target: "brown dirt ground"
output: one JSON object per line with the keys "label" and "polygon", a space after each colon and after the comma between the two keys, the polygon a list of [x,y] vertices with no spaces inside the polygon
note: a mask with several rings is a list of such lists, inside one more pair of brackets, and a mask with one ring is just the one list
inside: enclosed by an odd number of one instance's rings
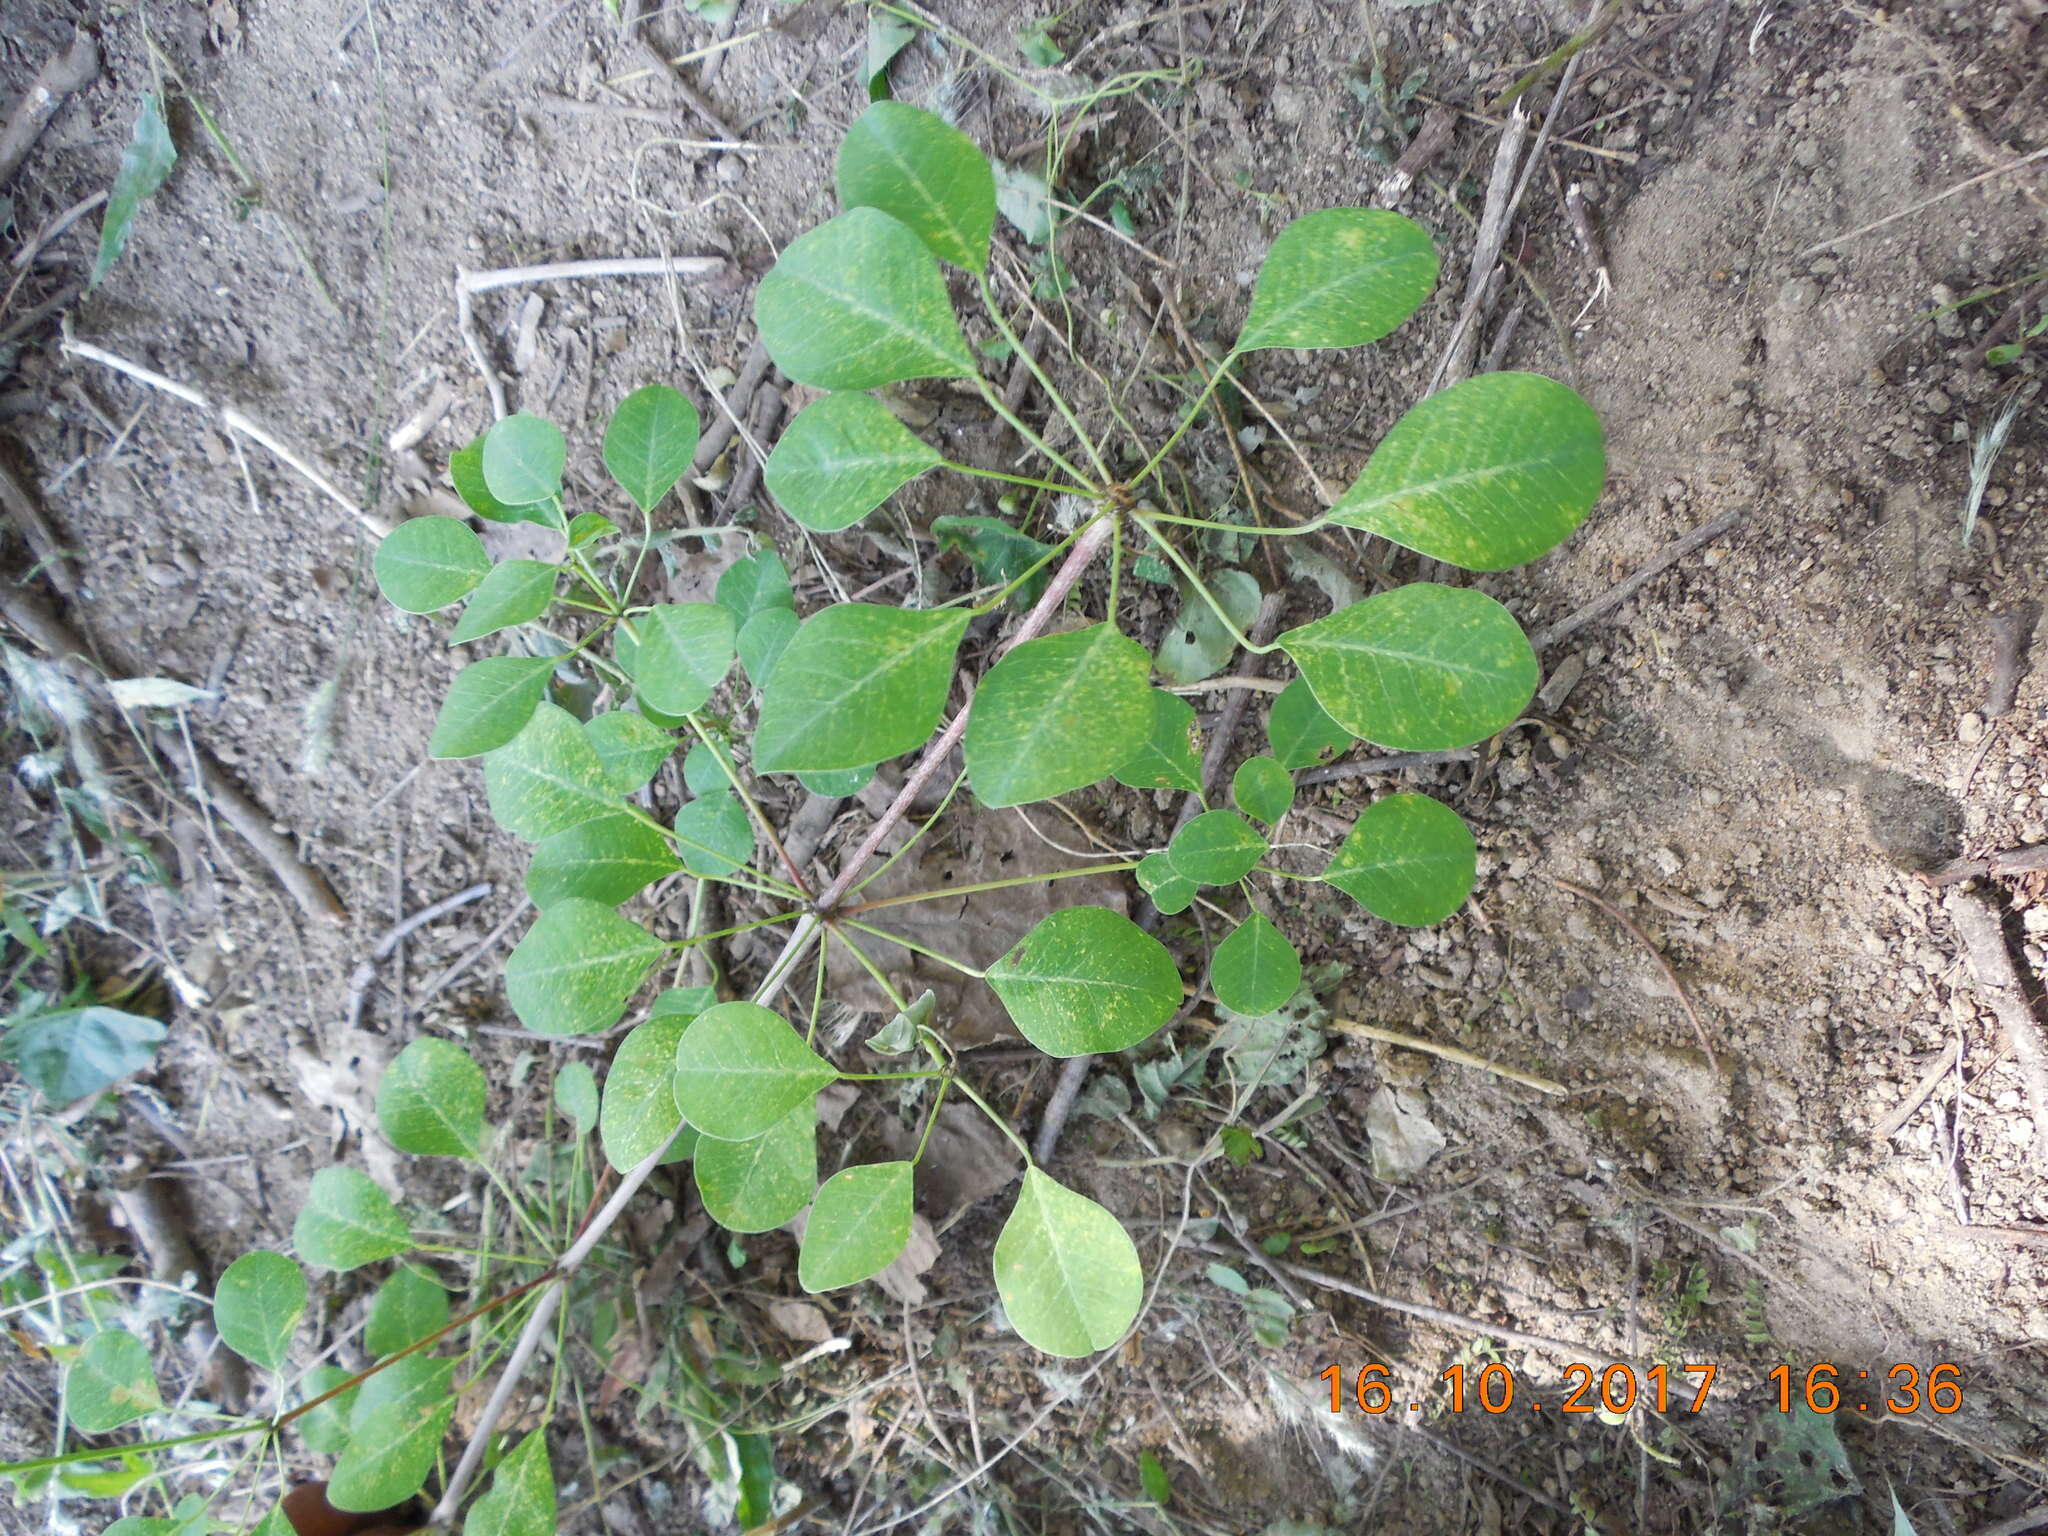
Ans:
{"label": "brown dirt ground", "polygon": [[[1494,759],[1410,775],[1467,812],[1483,841],[1473,904],[1438,930],[1402,934],[1330,902],[1296,913],[1305,959],[1342,966],[1338,1014],[1450,1041],[1565,1083],[1555,1101],[1478,1072],[1340,1039],[1295,1142],[1218,1182],[1256,1237],[1379,1218],[1307,1262],[1353,1284],[1524,1333],[1576,1341],[1590,1363],[1652,1356],[1720,1364],[1706,1413],[1631,1428],[1442,1411],[1439,1377],[1473,1335],[1304,1286],[1311,1309],[1270,1349],[1192,1255],[1179,1255],[1126,1359],[1076,1386],[990,1323],[987,1256],[1001,1201],[985,1201],[949,1230],[914,1336],[929,1351],[917,1401],[900,1379],[784,1448],[785,1472],[836,1519],[898,1513],[938,1486],[927,1425],[995,1441],[1068,1391],[1042,1435],[954,1508],[950,1529],[1167,1529],[1138,1496],[1137,1455],[1151,1450],[1192,1529],[1696,1531],[1778,1431],[1763,1373],[1777,1363],[1959,1363],[1964,1410],[1837,1422],[1863,1493],[1787,1528],[1889,1531],[1894,1487],[1922,1532],[1970,1531],[2048,1499],[2048,1186],[2020,1078],[1920,869],[2048,837],[2048,668],[2023,680],[2015,708],[1988,723],[1990,620],[2040,595],[2048,495],[2039,363],[1968,371],[1963,358],[2011,295],[1931,318],[1937,305],[2037,271],[2048,251],[2048,171],[2039,162],[1812,250],[2048,143],[2048,43],[2035,4],[1910,0],[1887,13],[1847,5],[1641,4],[1589,51],[1511,246],[1512,365],[1554,373],[1601,411],[1612,440],[1610,489],[1562,551],[1490,585],[1535,629],[1607,590],[1672,537],[1732,510],[1731,531],[1545,658],[1583,663],[1577,686]],[[691,74],[757,152],[696,152],[663,141],[699,133],[600,4],[84,7],[107,67],[56,119],[11,189],[23,231],[105,183],[152,75],[142,20],[261,185],[244,200],[188,103],[172,109],[182,159],[104,287],[70,313],[79,337],[240,403],[390,520],[440,495],[440,467],[491,418],[455,328],[456,268],[666,251],[724,254],[723,277],[677,288],[638,279],[551,286],[523,371],[511,372],[518,297],[480,301],[514,405],[569,427],[581,505],[614,508],[595,455],[597,426],[624,394],[667,378],[702,400],[697,364],[738,369],[751,342],[751,285],[782,245],[829,209],[832,150],[861,103],[859,16],[815,0]],[[335,1153],[438,1200],[453,1177],[397,1162],[378,1145],[367,1105],[383,1060],[419,1032],[513,1023],[488,966],[427,997],[421,985],[514,912],[523,855],[488,822],[474,764],[420,764],[435,704],[454,669],[439,629],[375,598],[363,532],[264,454],[238,462],[194,411],[62,358],[43,325],[10,358],[9,458],[77,554],[73,620],[158,673],[218,685],[193,732],[330,874],[350,913],[345,925],[308,922],[225,831],[217,844],[178,810],[162,826],[180,851],[180,903],[155,914],[157,947],[208,992],[176,1016],[153,1083],[188,1156],[239,1158],[180,1186],[202,1258],[217,1266],[252,1242],[283,1246],[309,1174]],[[1352,0],[1149,7],[1088,1],[1061,13],[1058,87],[1198,63],[1193,88],[1102,104],[1066,163],[1070,194],[1139,168],[1127,195],[1138,233],[1170,273],[1194,329],[1229,334],[1262,251],[1285,219],[1324,205],[1370,202],[1383,169],[1354,86],[1377,53],[1428,97],[1486,102],[1556,45],[1580,14],[1561,3],[1391,8]],[[1428,383],[1454,315],[1496,129],[1468,117],[1405,205],[1440,236],[1447,277],[1438,297],[1387,345],[1310,359],[1262,356],[1249,380],[1268,399],[1296,401],[1293,424],[1330,481],[1351,475],[1378,434]],[[812,544],[776,511],[753,520],[796,571],[801,602],[896,574],[934,514],[993,509],[953,484],[927,483],[902,496],[902,518]],[[1167,272],[1086,227],[1070,237],[1084,344],[1120,373],[1162,356],[1149,286]],[[1039,126],[1017,87],[921,42],[896,67],[897,93],[914,103],[946,85],[967,130],[1013,159],[1032,154]],[[1167,1172],[1105,1167],[1147,1151],[1113,1122],[1077,1120],[1057,1165],[1137,1225],[1149,1263],[1179,1209]],[[790,1245],[751,1239],[743,1280],[702,1243],[683,1284],[785,1359],[800,1351],[758,1320],[789,1283]],[[831,1327],[855,1340],[784,1402],[814,1405],[901,1365],[905,1314],[869,1294],[831,1303]],[[1439,1127],[1447,1145],[1400,1186],[1370,1177],[1364,1105],[1384,1083]],[[345,1029],[346,978],[396,915],[483,879],[497,891],[414,936]],[[1352,1414],[1334,1423],[1317,1374],[1383,1360],[1404,1400],[1439,1405],[1405,1426]],[[2028,403],[1992,476],[1976,542],[1958,537],[1973,438],[2009,389]],[[10,6],[0,94],[9,102],[74,19],[69,6]],[[1871,1133],[1951,1040],[1963,1064],[1935,1097],[1961,1128],[1952,1158],[1924,1109],[1889,1141]],[[1721,1069],[1711,1070],[1650,953],[1554,877],[1600,889],[1634,919],[1685,981]],[[506,1079],[494,1117],[536,1124],[542,1046],[471,1036]],[[11,1360],[0,1455],[46,1443],[47,1381]],[[909,398],[956,458],[1008,450],[964,399]],[[1603,299],[1562,215],[1564,183],[1596,190],[1613,290]],[[2039,977],[2048,943],[2040,877],[2002,882],[2015,949]],[[1144,844],[1169,823],[1143,797],[1076,797],[1115,842]],[[948,23],[1012,64],[1018,7],[943,7]],[[179,1155],[134,1126],[105,1132],[110,1177]],[[18,302],[38,303],[84,271],[90,234],[71,234]],[[1050,1071],[1004,1061],[993,1090],[1034,1120]],[[1509,1347],[1499,1353],[1554,1400],[1573,1355]],[[600,1430],[650,1460],[682,1432],[661,1417]],[[604,1503],[605,1528],[671,1529],[645,1491]],[[1197,488],[1229,492],[1221,437],[1189,440]],[[1181,1148],[1213,1124],[1198,1095],[1149,1133]],[[679,7],[646,27],[671,53],[714,30]],[[453,400],[410,454],[376,450],[444,391]],[[1312,499],[1277,445],[1253,460],[1299,506]],[[1343,820],[1384,780],[1318,792],[1312,807]],[[45,813],[18,782],[7,813],[18,839]],[[676,1243],[661,1206],[635,1234],[651,1251]],[[1141,425],[1172,401],[1141,386]]]}

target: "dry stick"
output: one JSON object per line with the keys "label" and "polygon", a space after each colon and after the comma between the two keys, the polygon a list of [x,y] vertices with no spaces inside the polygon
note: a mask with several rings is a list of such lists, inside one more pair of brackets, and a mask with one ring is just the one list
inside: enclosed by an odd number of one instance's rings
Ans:
{"label": "dry stick", "polygon": [[1872,1142],[1883,1142],[1899,1132],[1912,1118],[1919,1108],[1938,1088],[1956,1064],[1961,1047],[1952,1039],[1942,1053],[1903,1101],[1871,1131]]}
{"label": "dry stick", "polygon": [[1554,884],[1596,906],[1629,932],[1654,959],[1673,988],[1688,1018],[1705,1055],[1711,1072],[1718,1080],[1720,1072],[1717,1056],[1688,993],[1676,972],[1654,943],[1626,914],[1595,892],[1585,887],[1558,877],[1551,877]]}
{"label": "dry stick", "polygon": [[2048,870],[2048,843],[1994,852],[1982,858],[1956,860],[1938,870],[1923,874],[1922,879],[1937,887],[1958,884],[1966,880]]}
{"label": "dry stick", "polygon": [[2017,332],[2027,313],[2037,301],[2048,300],[2048,281],[2042,281],[2029,288],[1996,320],[1977,345],[1964,355],[1959,363],[1964,372],[1977,373],[1986,365],[1989,351],[2006,342]]}
{"label": "dry stick", "polygon": [[666,80],[671,90],[690,111],[711,127],[721,140],[731,141],[740,138],[733,128],[644,35],[638,35],[641,52],[652,62],[656,76]]}
{"label": "dry stick", "polygon": [[1562,1096],[1571,1092],[1564,1084],[1513,1068],[1455,1047],[1381,1027],[1333,1017],[1324,1024],[1326,1029],[1386,1043],[1480,1070],[1552,1096]]}
{"label": "dry stick", "polygon": [[23,247],[12,257],[12,265],[18,270],[25,269],[54,241],[81,218],[90,213],[108,200],[107,191],[99,191],[77,202],[51,217]]}
{"label": "dry stick", "polygon": [[2031,1510],[1977,1529],[1968,1536],[2021,1536],[2048,1526],[2048,1504],[2042,1504]]}
{"label": "dry stick", "polygon": [[1385,755],[1304,770],[1296,776],[1297,786],[1302,787],[1369,776],[1398,774],[1414,768],[1471,761],[1477,754],[1474,748],[1454,749]]}
{"label": "dry stick", "polygon": [[0,464],[0,507],[18,526],[41,568],[61,594],[68,598],[76,597],[77,583],[61,543],[38,504],[4,464]]}
{"label": "dry stick", "polygon": [[370,957],[356,967],[350,978],[347,1011],[348,1026],[352,1029],[359,1027],[366,992],[374,979],[377,963],[389,957],[404,939],[421,927],[450,912],[491,894],[495,887],[489,882],[480,882],[404,918],[389,929],[372,949]]}
{"label": "dry stick", "polygon": [[1671,542],[1647,563],[1601,596],[1558,621],[1535,631],[1530,637],[1532,645],[1538,651],[1545,650],[1625,602],[1651,580],[1681,559],[1732,528],[1743,518],[1747,509],[1739,506]]}
{"label": "dry stick", "polygon": [[1797,253],[1792,260],[1802,260],[1837,245],[1845,243],[1918,213],[1963,191],[2048,157],[2048,146],[2044,146],[2005,165],[1964,180],[1935,195],[1853,230],[1809,247]]}
{"label": "dry stick", "polygon": [[1527,116],[1518,106],[1497,142],[1483,210],[1468,273],[1463,303],[1448,346],[1426,391],[1431,394],[1461,381],[1470,372],[1470,362],[1477,345],[1481,307],[1506,238],[1514,210],[1512,198],[1522,142],[1527,130]]}
{"label": "dry stick", "polygon": [[[347,912],[320,872],[302,863],[291,841],[276,831],[270,816],[254,803],[211,758],[195,749],[188,756],[198,782],[191,788],[257,852],[283,887],[309,916],[338,921],[347,920]],[[80,682],[104,693],[105,680],[83,642],[34,595],[16,587],[0,585],[0,615],[49,655],[55,663]],[[173,731],[155,732],[156,748],[170,761],[187,756],[186,746]]]}
{"label": "dry stick", "polygon": [[60,342],[61,351],[105,366],[217,416],[224,428],[252,438],[354,518],[365,529],[382,539],[390,530],[387,523],[362,508],[340,490],[326,474],[234,406],[218,405],[200,392],[91,344],[74,341],[67,333]]}
{"label": "dry stick", "polygon": [[2026,1083],[2036,1130],[2036,1146],[2048,1147],[2048,1034],[2032,1012],[2005,940],[1999,907],[1993,900],[1973,892],[1949,890],[1942,902],[1951,919],[1977,989],[1994,1009]]}
{"label": "dry stick", "polygon": [[46,61],[0,132],[0,185],[4,185],[14,173],[45,126],[68,96],[90,84],[99,73],[99,55],[92,37],[81,29],[76,29],[67,51]]}
{"label": "dry stick", "polygon": [[2019,684],[2025,674],[2028,642],[2040,612],[2038,604],[2028,603],[1995,616],[1990,622],[1994,650],[1992,678],[1984,710],[1987,719],[2000,719],[2012,709]]}
{"label": "dry stick", "polygon": [[700,473],[714,465],[738,430],[742,417],[747,413],[753,396],[773,366],[764,344],[757,340],[750,349],[738,372],[735,382],[723,398],[718,400],[718,418],[704,431],[692,466]]}

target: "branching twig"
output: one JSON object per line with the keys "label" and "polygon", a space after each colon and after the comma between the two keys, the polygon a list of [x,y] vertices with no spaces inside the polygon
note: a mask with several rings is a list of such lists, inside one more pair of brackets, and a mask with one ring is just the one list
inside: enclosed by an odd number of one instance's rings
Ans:
{"label": "branching twig", "polygon": [[1746,513],[1746,507],[1737,507],[1669,543],[1633,574],[1597,598],[1558,621],[1535,631],[1530,637],[1533,648],[1542,652],[1625,602],[1651,580],[1675,563],[1736,525]]}
{"label": "branching twig", "polygon": [[1997,904],[1981,894],[1952,889],[1942,900],[1953,924],[1976,988],[1996,1013],[2026,1083],[2036,1130],[2036,1145],[2048,1148],[2048,1034],[2033,1014],[2007,945]]}
{"label": "branching twig", "polygon": [[367,992],[374,979],[377,963],[389,957],[404,939],[421,927],[454,910],[491,894],[495,887],[489,882],[480,882],[420,910],[403,919],[388,930],[373,948],[370,957],[357,966],[350,976],[346,1019],[351,1030],[359,1027],[362,1010]]}

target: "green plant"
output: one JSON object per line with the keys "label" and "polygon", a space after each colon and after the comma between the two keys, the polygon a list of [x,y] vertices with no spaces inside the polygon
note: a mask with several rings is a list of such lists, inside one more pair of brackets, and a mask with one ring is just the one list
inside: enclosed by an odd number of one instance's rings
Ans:
{"label": "green plant", "polygon": [[[733,564],[710,601],[639,606],[628,598],[644,554],[605,516],[563,507],[564,435],[530,414],[505,417],[450,463],[455,488],[482,519],[539,523],[566,536],[562,560],[493,562],[463,521],[427,516],[400,525],[375,552],[380,588],[403,611],[430,614],[467,599],[454,644],[528,625],[534,652],[472,660],[456,677],[432,731],[432,756],[480,759],[492,815],[535,849],[528,885],[541,911],[504,967],[509,1000],[531,1030],[563,1036],[612,1029],[659,965],[742,930],[782,928],[784,946],[745,1000],[718,1002],[706,987],[665,991],[621,1043],[606,1078],[556,1084],[578,1153],[593,1124],[613,1182],[585,1219],[539,1211],[493,1167],[482,1070],[452,1043],[415,1040],[387,1071],[378,1102],[385,1135],[404,1152],[475,1160],[542,1255],[534,1271],[450,1321],[445,1297],[382,1337],[371,1369],[298,1385],[294,1407],[216,1433],[312,1426],[341,1454],[328,1493],[343,1508],[376,1509],[414,1494],[439,1454],[461,1362],[502,1382],[444,1488],[435,1519],[451,1520],[488,1454],[505,1395],[583,1295],[583,1266],[642,1183],[662,1164],[687,1158],[706,1211],[735,1234],[769,1232],[809,1209],[797,1275],[810,1290],[852,1285],[891,1264],[909,1236],[916,1158],[843,1168],[820,1184],[817,1095],[835,1082],[893,1081],[927,1118],[955,1091],[982,1109],[1024,1156],[1024,1180],[992,1255],[1009,1324],[1042,1351],[1077,1357],[1115,1345],[1139,1315],[1146,1281],[1135,1244],[1109,1210],[1053,1179],[968,1077],[923,999],[898,996],[877,953],[911,948],[987,982],[1025,1039],[1058,1058],[1123,1051],[1153,1037],[1199,989],[1166,946],[1120,912],[1082,904],[1053,912],[985,973],[890,931],[888,909],[921,896],[861,900],[871,860],[957,744],[974,798],[989,809],[1032,804],[1101,782],[1201,792],[1190,706],[1150,681],[1157,659],[1122,629],[1125,562],[1135,554],[1177,577],[1193,612],[1251,654],[1283,652],[1299,670],[1268,722],[1272,751],[1238,770],[1231,801],[1196,816],[1160,851],[1031,879],[1129,872],[1168,914],[1200,900],[1231,923],[1206,964],[1215,998],[1250,1024],[1277,1014],[1301,989],[1300,958],[1274,916],[1278,881],[1330,885],[1392,923],[1431,924],[1458,909],[1475,880],[1475,839],[1454,811],[1422,795],[1389,795],[1369,807],[1318,875],[1279,869],[1268,858],[1295,796],[1290,770],[1364,738],[1393,749],[1461,748],[1508,727],[1528,703],[1539,675],[1530,644],[1508,609],[1478,589],[1422,581],[1380,592],[1258,644],[1221,588],[1260,593],[1250,573],[1204,567],[1203,537],[1256,541],[1357,528],[1465,570],[1495,572],[1535,558],[1572,533],[1598,496],[1605,468],[1598,421],[1571,389],[1530,373],[1483,375],[1421,402],[1393,427],[1355,483],[1313,524],[1281,530],[1202,518],[1171,499],[1161,465],[1224,382],[1260,349],[1356,347],[1384,337],[1425,302],[1438,275],[1431,239],[1403,216],[1353,208],[1312,213],[1281,230],[1259,274],[1245,326],[1164,443],[1097,442],[1043,368],[1029,366],[1078,446],[1062,453],[1016,414],[980,372],[940,263],[960,269],[995,335],[1029,362],[988,275],[998,187],[989,163],[965,137],[929,114],[884,100],[851,128],[837,163],[841,214],[791,243],[758,289],[761,340],[790,379],[828,392],[793,418],[766,463],[765,484],[798,524],[820,533],[851,527],[914,478],[943,467],[1051,498],[1042,543],[992,540],[989,526],[954,529],[990,585],[934,608],[840,601],[799,618],[785,566],[768,546]],[[884,762],[923,747],[891,803],[822,889],[789,856],[752,787],[777,773],[843,794]],[[299,1261],[338,1271],[403,1259],[422,1245],[408,1218],[362,1173],[333,1167],[318,1175],[294,1233]],[[1041,476],[948,462],[867,391],[921,378],[960,379],[1041,455]],[[688,399],[658,384],[627,397],[605,431],[603,462],[645,520],[692,464],[700,423]],[[307,1296],[303,1270],[284,1255],[249,1256],[215,1296],[221,1337],[257,1364],[282,1371]],[[872,1043],[916,1062],[894,1071],[846,1071],[818,1048],[828,958],[869,974],[900,1012]],[[769,900],[776,910],[719,932],[662,937],[617,909],[653,881],[679,873]],[[504,1457],[468,1531],[546,1529],[554,1496],[536,1435]],[[148,1414],[147,1362],[127,1354],[86,1367],[97,1432]],[[968,629],[1035,588],[961,708],[945,719]],[[681,738],[691,799],[666,823],[635,800]],[[599,675],[618,706],[583,719],[549,697],[565,662]],[[775,1009],[803,962],[817,965],[807,1028]],[[1292,1047],[1284,1024],[1259,1036],[1262,1081]],[[1015,878],[927,893],[954,896],[1026,883]],[[1255,1318],[1277,1340],[1286,1308]]]}

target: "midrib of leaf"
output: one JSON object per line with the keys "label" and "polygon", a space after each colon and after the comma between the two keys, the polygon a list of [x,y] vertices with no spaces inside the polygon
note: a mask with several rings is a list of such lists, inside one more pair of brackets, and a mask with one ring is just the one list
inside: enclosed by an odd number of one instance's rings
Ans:
{"label": "midrib of leaf", "polygon": [[1263,329],[1272,331],[1291,321],[1297,316],[1316,307],[1331,293],[1348,283],[1363,280],[1372,273],[1407,259],[1406,254],[1382,256],[1368,264],[1341,270],[1335,276],[1307,291],[1300,297],[1277,311],[1275,319],[1266,323]]}
{"label": "midrib of leaf", "polygon": [[[1331,516],[1362,510],[1374,510],[1405,498],[1440,493],[1514,474],[1554,474],[1561,478],[1569,455],[1552,452],[1541,457],[1481,467],[1438,476],[1429,480],[1405,484],[1396,490],[1379,492],[1354,500],[1344,497],[1331,510]],[[1499,514],[1487,520],[1505,523],[1510,520],[1505,514]]]}
{"label": "midrib of leaf", "polygon": [[1504,675],[1497,670],[1427,653],[1401,650],[1389,645],[1374,644],[1351,640],[1325,639],[1311,644],[1312,649],[1319,646],[1325,650],[1406,663],[1412,667],[1456,672],[1477,678],[1497,678]]}
{"label": "midrib of leaf", "polygon": [[[857,361],[869,355],[892,339],[908,344],[925,358],[946,362],[950,366],[957,366],[957,360],[901,325],[894,316],[866,301],[864,288],[857,286],[846,289],[834,289],[805,270],[790,274],[790,281],[807,287],[820,296],[867,318],[888,334],[862,346],[847,349],[841,357]],[[848,269],[848,277],[857,281],[861,266],[854,266]]]}
{"label": "midrib of leaf", "polygon": [[1093,1331],[1089,1328],[1080,1304],[1074,1276],[1069,1270],[1056,1216],[1046,1198],[1046,1186],[1042,1184],[1034,1188],[1034,1202],[1037,1207],[1037,1218],[1051,1254],[1051,1262],[1059,1277],[1060,1285],[1056,1292],[1081,1336],[1088,1343],[1093,1344]]}
{"label": "midrib of leaf", "polygon": [[598,954],[580,953],[574,958],[558,964],[537,966],[524,970],[525,978],[535,981],[551,978],[572,976],[579,972],[590,970],[624,961],[636,961],[649,953],[648,946],[635,943],[631,948]]}
{"label": "midrib of leaf", "polygon": [[899,168],[905,180],[925,204],[927,212],[946,233],[953,244],[963,253],[972,254],[959,224],[951,217],[949,205],[929,189],[913,168],[911,163],[897,154],[893,142],[881,146],[881,153]]}

